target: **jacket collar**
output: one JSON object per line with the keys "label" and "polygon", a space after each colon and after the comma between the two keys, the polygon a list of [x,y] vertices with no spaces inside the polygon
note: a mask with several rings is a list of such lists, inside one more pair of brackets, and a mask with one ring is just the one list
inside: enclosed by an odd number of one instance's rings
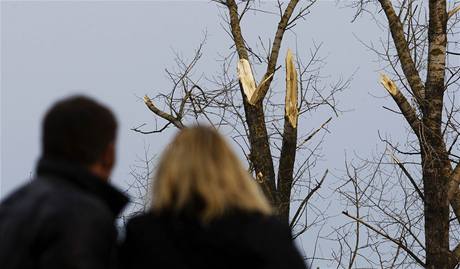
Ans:
{"label": "jacket collar", "polygon": [[93,195],[104,202],[108,206],[115,217],[117,216],[129,201],[125,195],[109,184],[93,174],[84,167],[80,165],[64,161],[52,160],[43,158],[39,160],[37,167],[36,172],[39,177],[46,176],[56,177],[65,182],[77,188]]}

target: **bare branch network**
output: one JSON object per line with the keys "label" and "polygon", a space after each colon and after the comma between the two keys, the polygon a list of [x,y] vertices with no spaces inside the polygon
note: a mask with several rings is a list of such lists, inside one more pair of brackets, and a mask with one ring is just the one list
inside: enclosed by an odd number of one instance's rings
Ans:
{"label": "bare branch network", "polygon": [[[336,191],[340,197],[336,202],[345,208],[341,216],[345,222],[324,238],[338,244],[329,257],[322,257],[338,268],[416,268],[443,269],[458,268],[460,263],[460,147],[458,141],[460,136],[459,105],[457,99],[460,86],[460,44],[458,38],[460,15],[460,2],[441,0],[357,0],[346,3],[356,10],[355,20],[369,14],[374,22],[388,33],[378,44],[362,43],[375,53],[382,65],[381,76],[376,85],[380,82],[395,104],[395,108],[383,107],[401,118],[408,127],[406,135],[395,141],[387,136],[379,136],[385,150],[375,156],[345,162],[346,173]],[[319,55],[321,45],[314,45],[310,50],[309,57],[303,57],[304,50],[286,50],[284,64],[279,63],[280,54],[285,54],[282,45],[287,31],[294,31],[296,25],[308,15],[316,1],[276,1],[273,9],[269,9],[262,1],[215,1],[223,11],[224,29],[231,40],[231,52],[221,60],[220,73],[211,75],[195,74],[202,57],[206,38],[201,42],[189,61],[176,55],[176,71],[165,70],[173,87],[154,97],[144,96],[145,106],[154,114],[157,124],[155,130],[146,130],[144,124],[132,129],[143,134],[161,133],[171,127],[180,128],[199,123],[206,123],[228,134],[247,160],[248,169],[274,207],[280,219],[289,224],[296,238],[313,227],[323,227],[328,218],[320,208],[321,200],[320,191],[328,175],[328,170],[318,172],[315,167],[321,154],[321,145],[327,128],[340,113],[336,96],[349,86],[350,80],[339,80],[328,88],[320,71],[325,62]],[[267,42],[264,37],[258,37],[257,44],[250,44],[243,34],[240,23],[251,14],[277,16],[279,22],[273,26],[274,34]],[[320,126],[309,126],[304,120],[323,107],[333,115],[320,119]],[[283,90],[279,89],[281,83],[273,83],[278,77],[285,78]]]}

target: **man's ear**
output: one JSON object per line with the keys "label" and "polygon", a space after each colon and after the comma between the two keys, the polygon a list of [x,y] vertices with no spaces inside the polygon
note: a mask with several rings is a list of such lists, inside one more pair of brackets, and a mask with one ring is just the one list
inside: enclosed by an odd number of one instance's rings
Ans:
{"label": "man's ear", "polygon": [[104,173],[107,179],[109,177],[115,164],[116,155],[115,148],[115,143],[111,142],[107,147],[103,153],[100,162],[101,167],[104,171]]}
{"label": "man's ear", "polygon": [[115,143],[111,142],[106,148],[97,162],[89,166],[89,170],[94,174],[96,175],[105,181],[109,180],[111,173],[115,163],[116,156]]}
{"label": "man's ear", "polygon": [[107,147],[104,153],[103,154],[101,161],[101,165],[102,165],[104,169],[106,169],[109,175],[114,165],[116,160],[116,156],[115,143],[113,142],[111,142]]}

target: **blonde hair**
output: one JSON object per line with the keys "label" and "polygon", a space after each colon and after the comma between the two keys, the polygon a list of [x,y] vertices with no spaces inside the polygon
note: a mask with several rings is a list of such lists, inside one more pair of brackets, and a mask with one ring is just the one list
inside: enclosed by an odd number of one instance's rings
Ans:
{"label": "blonde hair", "polygon": [[154,181],[153,192],[153,210],[184,210],[198,198],[203,203],[198,216],[202,221],[209,221],[221,215],[230,209],[238,209],[259,212],[263,214],[271,214],[271,207],[253,179],[243,167],[239,160],[219,133],[214,129],[210,127],[198,126],[184,129],[179,132],[164,152],[159,163]]}

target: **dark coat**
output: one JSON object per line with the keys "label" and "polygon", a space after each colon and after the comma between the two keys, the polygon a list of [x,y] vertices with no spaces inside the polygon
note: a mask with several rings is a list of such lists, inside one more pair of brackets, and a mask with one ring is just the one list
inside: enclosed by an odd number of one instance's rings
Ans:
{"label": "dark coat", "polygon": [[112,268],[117,264],[116,241],[117,234],[114,222],[116,217],[127,202],[127,198],[108,184],[88,172],[84,168],[67,163],[43,160],[38,165],[36,178],[7,197],[0,205],[0,269],[27,269],[32,268],[55,269],[101,269]]}
{"label": "dark coat", "polygon": [[224,269],[228,268],[275,269],[305,269],[306,265],[292,241],[289,227],[280,223],[275,218],[253,213],[242,213],[234,212],[205,225],[196,220],[182,216],[175,216],[171,214],[163,214],[149,213],[134,218],[127,224],[126,238],[121,250],[121,261],[124,269],[148,268],[157,269],[180,269],[184,268],[197,269]]}

